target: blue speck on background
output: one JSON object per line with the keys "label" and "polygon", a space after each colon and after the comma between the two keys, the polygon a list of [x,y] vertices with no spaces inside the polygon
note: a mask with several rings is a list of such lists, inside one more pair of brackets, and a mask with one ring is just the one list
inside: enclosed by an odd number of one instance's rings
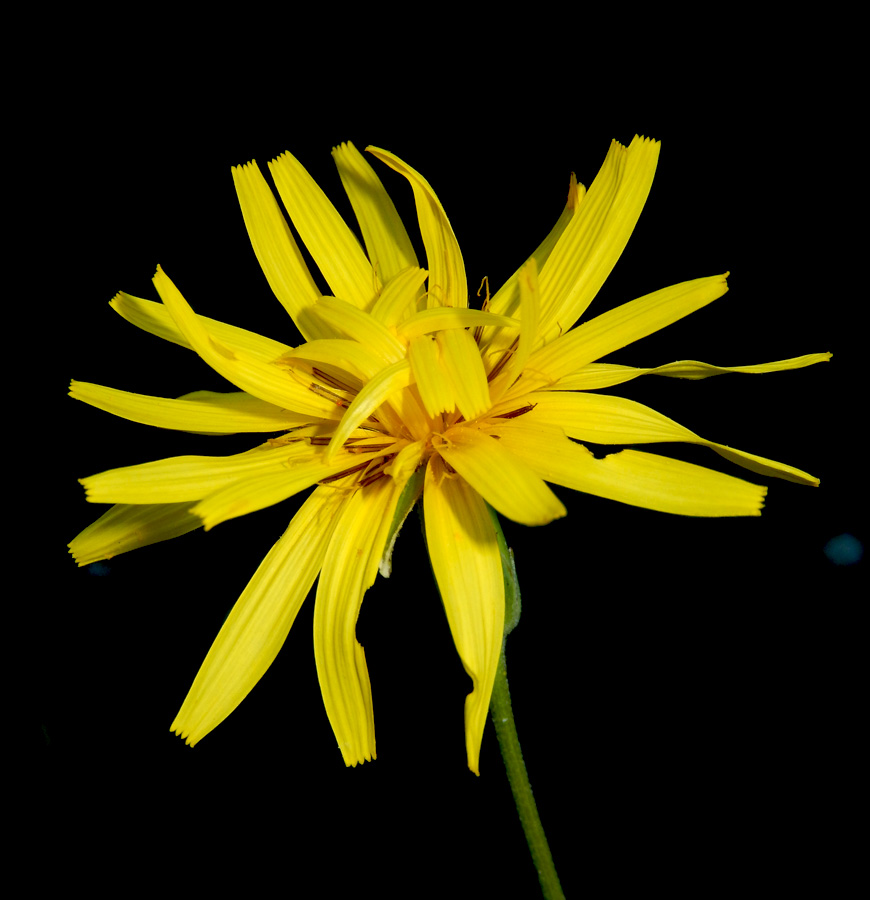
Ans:
{"label": "blue speck on background", "polygon": [[838,566],[846,566],[853,565],[859,562],[863,555],[863,543],[853,535],[848,533],[843,533],[830,539],[824,547],[824,552],[829,561]]}

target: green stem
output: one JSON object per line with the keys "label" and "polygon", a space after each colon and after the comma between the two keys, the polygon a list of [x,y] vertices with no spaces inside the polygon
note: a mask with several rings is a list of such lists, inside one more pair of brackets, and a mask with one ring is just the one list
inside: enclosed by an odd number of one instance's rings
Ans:
{"label": "green stem", "polygon": [[536,805],[521,750],[509,693],[505,659],[505,647],[507,636],[518,624],[521,612],[521,597],[513,552],[507,545],[497,513],[489,506],[491,517],[500,551],[505,591],[505,617],[504,636],[490,704],[490,709],[510,786],[545,900],[565,900]]}
{"label": "green stem", "polygon": [[[518,624],[521,611],[521,598],[513,553],[507,545],[496,510],[488,506],[501,557],[505,595],[505,615],[503,640],[490,703],[490,711],[494,724],[509,783],[545,900],[565,900],[549,847],[536,806],[520,746],[509,694],[505,660],[505,645],[507,636]],[[397,513],[392,529],[397,532],[405,516],[417,498],[422,487],[421,482],[419,486],[406,488],[407,496],[403,495],[401,516]],[[417,507],[425,541],[425,522],[422,510]]]}
{"label": "green stem", "polygon": [[545,900],[565,900],[541,821],[538,813],[521,750],[512,710],[507,678],[504,649],[502,649],[495,679],[490,708],[510,786]]}

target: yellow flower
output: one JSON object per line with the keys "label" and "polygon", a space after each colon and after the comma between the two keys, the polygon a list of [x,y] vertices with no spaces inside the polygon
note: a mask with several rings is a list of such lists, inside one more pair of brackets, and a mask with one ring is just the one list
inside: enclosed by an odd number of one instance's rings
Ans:
{"label": "yellow flower", "polygon": [[361,602],[379,570],[388,577],[393,541],[407,513],[422,493],[428,550],[457,650],[474,686],[465,704],[466,759],[474,773],[503,635],[504,586],[496,533],[486,504],[517,522],[540,526],[566,513],[547,482],[654,510],[696,516],[759,515],[766,488],[719,472],[632,448],[597,458],[578,441],[621,445],[681,441],[703,445],[750,471],[810,485],[818,480],[790,466],[707,440],[644,405],[596,391],[647,374],[698,379],[726,372],[761,373],[807,366],[830,358],[826,352],[762,365],[722,367],[685,359],[645,370],[596,361],[712,302],[727,291],[725,274],[696,279],[647,294],[575,327],[626,246],[649,192],[660,144],[636,137],[627,149],[615,141],[588,192],[572,178],[566,208],[536,251],[481,309],[470,309],[463,258],[445,212],[426,179],[389,152],[369,147],[370,154],[404,176],[412,187],[429,271],[421,268],[397,211],[371,166],[351,143],[333,149],[334,158],[360,227],[366,251],[298,161],[286,153],[269,166],[294,226],[335,296],[321,296],[271,190],[254,162],[232,170],[249,237],[267,280],[307,342],[294,348],[194,313],[175,285],[159,267],[153,280],[162,304],[119,293],[111,304],[122,317],[151,333],[191,349],[239,390],[233,393],[196,392],[177,399],[156,398],[73,381],[71,396],[125,418],[157,427],[215,434],[254,432],[276,435],[246,452],[226,457],[184,456],[108,471],[82,479],[89,502],[117,504],[69,544],[80,565],[241,516],[315,487],[252,578],[215,640],[171,728],[193,746],[235,709],[275,659],[309,590],[317,580],[314,620],[315,659],[326,710],[346,765],[375,757],[373,706],[364,652],[354,633]]}

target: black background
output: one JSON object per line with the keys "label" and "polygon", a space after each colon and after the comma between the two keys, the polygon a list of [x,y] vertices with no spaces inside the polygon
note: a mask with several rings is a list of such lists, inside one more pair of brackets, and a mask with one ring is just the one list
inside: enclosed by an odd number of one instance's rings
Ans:
{"label": "black background", "polygon": [[[636,131],[662,139],[662,154],[652,193],[629,245],[590,311],[591,315],[671,283],[730,270],[730,293],[703,310],[612,357],[615,362],[650,366],[684,357],[733,366],[831,350],[833,362],[789,373],[704,380],[640,379],[616,392],[649,404],[706,437],[797,466],[822,478],[818,490],[771,479],[764,515],[753,519],[681,519],[557,490],[569,515],[540,530],[505,523],[523,591],[523,617],[507,648],[516,719],[538,802],[567,896],[608,896],[652,884],[690,893],[788,877],[822,879],[850,843],[830,836],[854,792],[855,620],[863,566],[835,567],[822,552],[828,540],[844,531],[865,539],[856,432],[859,401],[856,324],[865,293],[854,273],[858,238],[849,223],[851,165],[834,106],[773,75],[700,86],[689,73],[665,84],[652,64],[626,90],[600,94],[606,73],[578,60],[576,69],[519,71],[490,59],[444,83],[421,63],[400,72],[309,70],[308,75],[198,72],[166,80],[167,59],[154,53],[145,68],[116,64],[58,87],[56,141],[45,146],[33,228],[53,249],[49,268],[33,268],[32,327],[49,315],[62,329],[47,347],[52,417],[33,436],[49,477],[37,512],[53,590],[31,597],[29,757],[36,760],[40,833],[49,847],[91,846],[142,877],[182,870],[189,885],[244,875],[254,895],[280,879],[286,894],[336,896],[365,887],[380,896],[536,896],[536,879],[517,823],[491,725],[484,736],[479,779],[466,770],[461,710],[469,684],[455,653],[413,518],[399,537],[391,580],[379,579],[365,598],[358,628],[373,683],[378,760],[346,770],[322,706],[313,659],[309,597],[278,660],[238,710],[192,751],[167,730],[218,628],[259,562],[289,522],[299,500],[80,570],[65,556],[64,545],[98,515],[75,480],[108,468],[188,453],[232,453],[251,445],[245,437],[209,438],[151,430],[63,398],[69,377],[163,397],[227,385],[193,354],[134,329],[107,306],[117,290],[157,300],[150,278],[159,262],[196,310],[292,344],[299,339],[258,268],[235,199],[229,166],[291,150],[345,214],[351,215],[328,151],[341,140],[390,149],[427,177],[446,209],[461,245],[472,292],[485,274],[496,289],[547,233],[563,207],[570,172],[589,185],[614,137],[626,144]],[[660,451],[756,480],[703,448],[663,445]],[[374,163],[413,233],[413,199],[404,179]],[[93,875],[93,858],[84,853],[74,865]]]}

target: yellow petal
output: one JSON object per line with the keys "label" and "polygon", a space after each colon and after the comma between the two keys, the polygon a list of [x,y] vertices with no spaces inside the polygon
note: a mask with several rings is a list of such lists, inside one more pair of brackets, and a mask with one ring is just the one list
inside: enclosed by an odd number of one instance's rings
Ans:
{"label": "yellow petal", "polygon": [[436,436],[432,443],[444,459],[496,510],[511,519],[526,525],[542,525],[567,514],[563,504],[532,469],[489,435],[472,428],[459,425],[447,430],[441,439]]}
{"label": "yellow petal", "polygon": [[301,237],[335,296],[347,301],[360,308],[368,308],[377,294],[380,286],[377,278],[357,239],[323,192],[300,163],[290,154],[286,152],[269,164],[276,186],[288,212]]}
{"label": "yellow petal", "polygon": [[[551,231],[526,261],[507,280],[491,299],[487,307],[489,312],[507,316],[514,316],[520,305],[519,281],[519,273],[530,260],[534,259],[539,273],[585,196],[585,188],[577,183],[575,175],[571,173],[567,202],[565,208]],[[494,355],[504,352],[511,344],[513,337],[489,328],[484,328],[480,343],[482,350]]]}
{"label": "yellow petal", "polygon": [[422,294],[422,286],[428,274],[426,270],[412,267],[403,270],[385,284],[382,291],[371,312],[372,316],[388,327],[394,327],[416,311],[416,302]]}
{"label": "yellow petal", "polygon": [[217,726],[233,711],[256,684],[274,660],[286,639],[293,622],[321,567],[332,532],[346,498],[340,491],[324,487],[314,491],[297,512],[287,530],[266,556],[234,606],[214,642],[171,728],[192,746]]}
{"label": "yellow petal", "polygon": [[759,374],[801,368],[830,360],[833,354],[826,352],[803,355],[799,357],[762,364],[724,367],[692,360],[681,360],[651,368],[639,368],[608,364],[591,364],[559,380],[553,387],[562,390],[593,390],[624,383],[642,375],[651,374],[693,380],[698,380],[720,374],[732,373]]}
{"label": "yellow petal", "polygon": [[[190,343],[174,321],[165,304],[134,297],[119,291],[109,305],[125,319],[145,331],[189,349],[193,349]],[[271,362],[291,349],[288,345],[235,326],[205,316],[195,315],[196,319],[208,333],[216,338],[234,352],[238,351],[266,362]]]}
{"label": "yellow petal", "polygon": [[665,288],[624,304],[580,325],[532,353],[527,362],[526,371],[518,383],[505,396],[517,396],[535,388],[551,384],[563,377],[610,353],[659,330],[710,303],[727,292],[726,275],[696,279]]}
{"label": "yellow petal", "polygon": [[490,515],[482,498],[462,478],[439,477],[437,457],[427,468],[424,490],[424,512],[428,550],[453,639],[463,665],[472,680],[473,689],[465,701],[465,733],[468,767],[479,776],[479,753],[503,637],[504,623],[504,585],[498,544]]}
{"label": "yellow petal", "polygon": [[637,222],[651,188],[660,149],[660,143],[636,136],[627,149],[614,140],[605,161],[575,215],[571,220],[542,268],[540,275],[542,309],[540,342],[546,343],[573,326],[594,298],[622,253]]}
{"label": "yellow petal", "polygon": [[68,545],[70,551],[78,566],[85,566],[97,561],[110,559],[119,554],[183,535],[202,526],[201,520],[190,512],[192,503],[144,505],[114,505],[99,518],[76,536]]}
{"label": "yellow petal", "polygon": [[463,329],[449,329],[438,333],[434,336],[424,335],[415,338],[410,342],[408,354],[416,384],[428,415],[433,418],[442,413],[451,413],[458,408],[467,421],[483,414],[491,405],[489,388],[477,345],[471,333]]}
{"label": "yellow petal", "polygon": [[455,401],[451,384],[444,376],[441,358],[441,349],[436,339],[427,334],[411,339],[408,350],[408,357],[416,384],[428,415],[434,418],[443,412],[452,413],[455,409]]}
{"label": "yellow petal", "polygon": [[683,515],[713,517],[745,515],[759,516],[767,488],[692,464],[640,451],[624,450],[597,460],[587,448],[568,439],[560,429],[541,425],[527,426],[521,419],[503,420],[492,427],[492,433],[501,437],[499,444],[514,454],[541,478],[576,490],[639,507]]}
{"label": "yellow petal", "polygon": [[632,444],[652,442],[686,442],[707,446],[723,457],[743,467],[761,474],[810,485],[818,485],[819,480],[796,468],[704,439],[671,419],[640,403],[621,397],[588,393],[548,392],[534,392],[528,400],[536,405],[526,416],[528,425],[539,422],[562,428],[569,437],[598,444]]}
{"label": "yellow petal", "polygon": [[346,301],[324,296],[313,309],[314,315],[330,325],[335,333],[343,334],[364,345],[366,349],[377,355],[383,363],[390,364],[404,358],[404,346],[383,323],[373,316],[355,307]]}
{"label": "yellow petal", "polygon": [[440,361],[445,382],[450,385],[455,404],[466,420],[474,419],[488,410],[491,405],[489,389],[478,346],[470,332],[463,329],[451,329],[437,333],[436,340],[440,350]]}
{"label": "yellow petal", "polygon": [[270,286],[278,299],[290,315],[305,340],[332,336],[332,332],[320,323],[310,321],[306,311],[317,302],[321,294],[304,260],[273,194],[256,163],[232,167],[233,178],[247,231],[256,256]]}
{"label": "yellow petal", "polygon": [[425,441],[415,441],[404,446],[401,450],[385,468],[385,473],[391,476],[399,485],[404,485],[419,468],[424,459],[427,448]]}
{"label": "yellow petal", "polygon": [[429,274],[428,300],[430,306],[468,307],[467,287],[464,264],[459,246],[443,207],[429,184],[419,173],[392,154],[379,148],[369,147],[365,149],[410,181],[414,194],[421,234],[426,251]]}
{"label": "yellow petal", "polygon": [[479,310],[459,308],[436,308],[419,311],[397,326],[396,333],[401,340],[409,341],[422,335],[455,328],[472,328],[486,325],[519,330],[521,326],[521,321],[505,316],[500,316]]}
{"label": "yellow petal", "polygon": [[333,476],[348,468],[355,467],[384,455],[386,449],[365,453],[340,453],[330,463],[326,463],[324,455],[319,453],[314,459],[301,459],[290,463],[287,468],[253,477],[239,479],[211,492],[191,510],[200,517],[206,530],[222,522],[263,509],[281,502],[320,481]]}
{"label": "yellow petal", "polygon": [[363,648],[356,639],[356,624],[365,591],[374,583],[401,490],[391,478],[386,478],[352,494],[346,502],[329,544],[318,585],[314,617],[314,645],[316,666],[325,708],[346,765],[353,766],[376,756],[371,688]]}
{"label": "yellow petal", "polygon": [[72,380],[70,387],[70,396],[95,407],[132,421],[151,426],[207,434],[230,434],[242,432],[275,432],[311,422],[311,417],[291,413],[243,392],[221,393],[207,391],[197,392],[178,399],[155,397],[123,391],[99,385]]}
{"label": "yellow petal", "polygon": [[521,327],[516,347],[504,350],[507,354],[507,361],[500,373],[494,376],[493,367],[501,364],[499,360],[494,361],[489,368],[491,380],[490,393],[494,402],[502,393],[515,382],[524,369],[536,340],[540,314],[540,296],[536,262],[532,257],[519,273]]}
{"label": "yellow petal", "polygon": [[253,478],[265,474],[289,472],[288,466],[291,461],[310,459],[315,452],[306,444],[302,442],[288,446],[273,446],[263,445],[242,453],[223,457],[201,456],[180,456],[127,467],[113,469],[79,480],[85,488],[89,502],[142,504],[163,503],[176,503],[199,500],[211,493],[240,479]]}
{"label": "yellow petal", "polygon": [[519,307],[519,274],[532,258],[535,262],[539,273],[586,195],[585,187],[577,182],[575,174],[571,173],[566,204],[559,218],[551,231],[531,255],[513,274],[496,293],[489,304],[489,311],[498,314],[512,316]]}
{"label": "yellow petal", "polygon": [[120,291],[110,302],[110,306],[126,320],[137,327],[160,338],[174,343],[187,349],[192,349],[191,345],[173,320],[167,307],[161,303],[132,296]]}
{"label": "yellow petal", "polygon": [[321,418],[337,418],[341,415],[334,404],[312,392],[279,367],[240,349],[234,349],[209,329],[202,319],[197,317],[177,288],[159,267],[153,280],[162,299],[179,329],[200,357],[216,371],[240,389],[276,406]]}
{"label": "yellow petal", "polygon": [[381,283],[385,285],[405,268],[419,266],[409,237],[392,201],[375,172],[354,145],[349,142],[333,148],[332,154],[360,227],[370,261]]}
{"label": "yellow petal", "polygon": [[337,426],[326,452],[326,458],[331,459],[356,428],[364,421],[395,392],[407,386],[411,380],[410,366],[406,358],[382,370],[364,385],[352,402]]}
{"label": "yellow petal", "polygon": [[325,364],[351,375],[353,381],[364,383],[384,367],[383,359],[367,347],[354,340],[339,338],[333,338],[308,342],[284,354],[283,361],[298,359]]}

